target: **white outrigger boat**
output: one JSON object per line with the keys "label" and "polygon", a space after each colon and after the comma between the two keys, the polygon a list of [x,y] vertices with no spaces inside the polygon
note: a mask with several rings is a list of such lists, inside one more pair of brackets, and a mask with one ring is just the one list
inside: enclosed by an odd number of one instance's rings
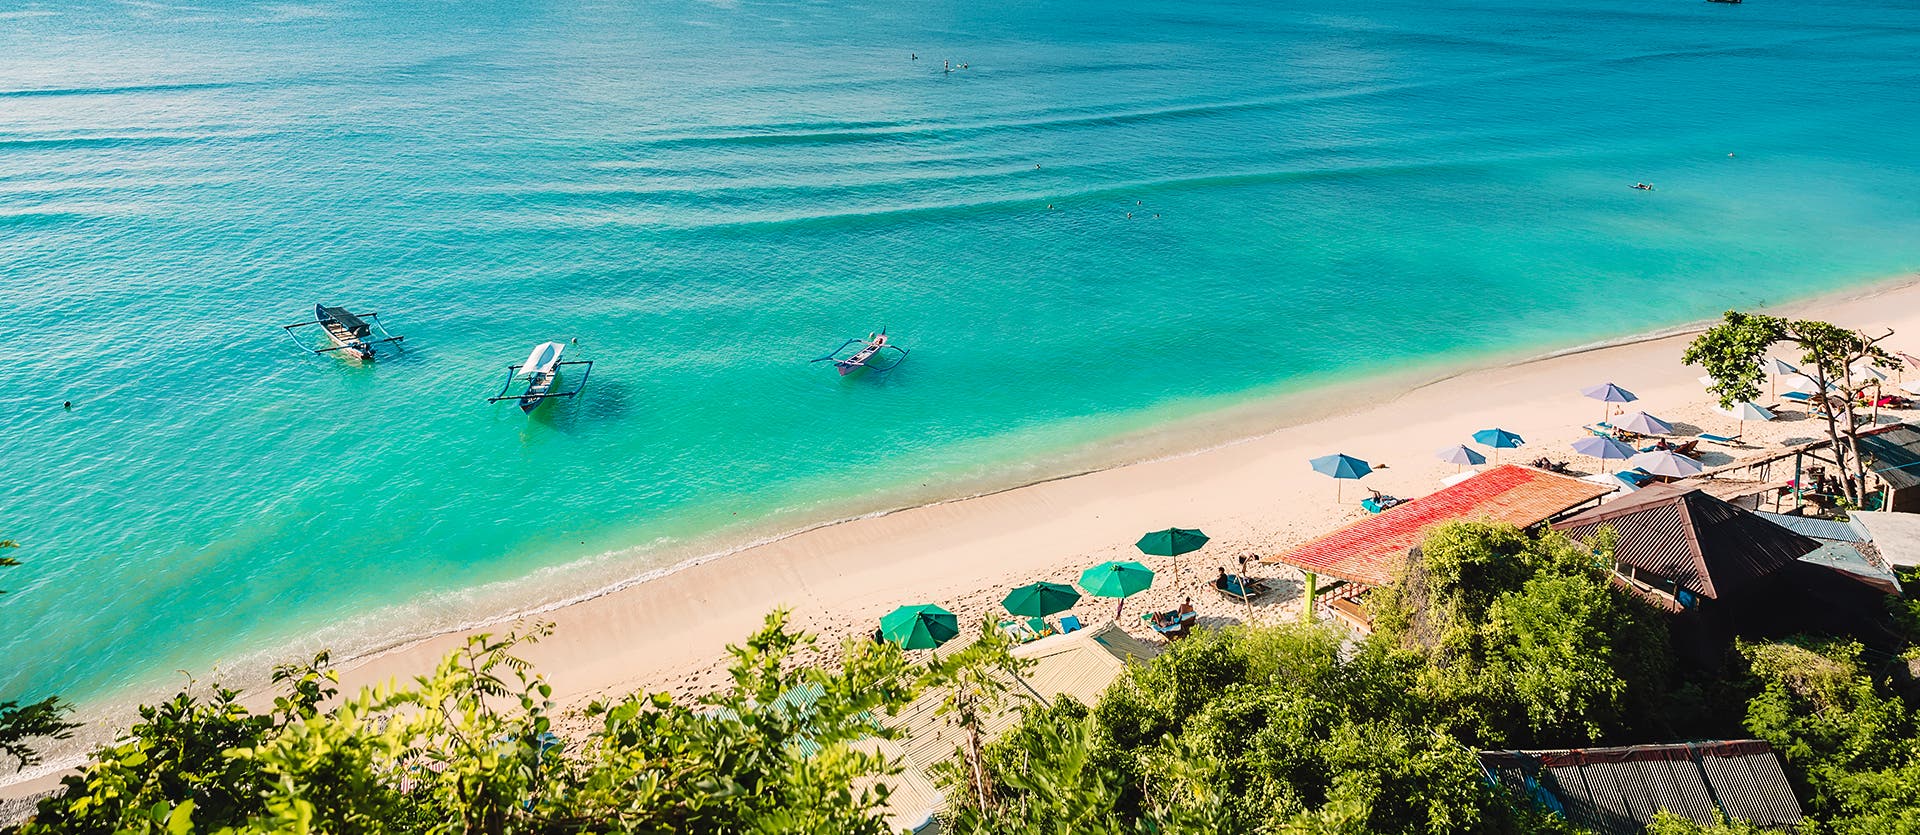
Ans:
{"label": "white outrigger boat", "polygon": [[[592,360],[561,362],[560,358],[567,345],[559,342],[547,342],[535,346],[524,363],[509,366],[507,378],[499,395],[487,398],[489,404],[505,400],[517,400],[523,412],[530,413],[547,399],[557,397],[572,397],[584,390],[591,372]],[[570,365],[587,366],[578,384],[571,391],[557,392],[553,390],[559,379],[561,367]],[[527,387],[521,394],[508,394],[516,381],[525,381]]]}
{"label": "white outrigger boat", "polygon": [[[907,350],[891,343],[885,329],[879,332],[870,334],[866,339],[852,338],[828,354],[811,361],[816,362],[831,361],[842,376],[865,367],[879,373],[890,371],[904,361],[907,355]],[[889,350],[895,352],[891,362],[876,364],[882,353]],[[839,354],[854,346],[860,346],[851,355],[843,357]]]}
{"label": "white outrigger boat", "polygon": [[[338,351],[356,359],[370,361],[376,357],[374,346],[385,343],[399,343],[404,337],[390,334],[378,320],[378,313],[355,314],[342,307],[331,307],[316,302],[314,309],[314,320],[283,326],[283,330],[304,350],[317,354],[323,354]],[[293,333],[294,329],[318,324],[331,342],[333,347],[314,348],[303,342]],[[381,338],[370,338],[377,327]]]}

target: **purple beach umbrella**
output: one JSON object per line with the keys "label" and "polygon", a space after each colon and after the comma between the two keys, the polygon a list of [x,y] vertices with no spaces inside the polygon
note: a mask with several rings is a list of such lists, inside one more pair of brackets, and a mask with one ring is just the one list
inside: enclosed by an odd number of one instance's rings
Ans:
{"label": "purple beach umbrella", "polygon": [[1619,424],[1618,428],[1631,432],[1643,435],[1672,435],[1672,425],[1668,422],[1652,416],[1642,411],[1634,414]]}
{"label": "purple beach umbrella", "polygon": [[[1609,382],[1581,389],[1581,393],[1588,398],[1600,400],[1604,403],[1621,403],[1632,402],[1638,399],[1636,395]],[[1603,412],[1602,423],[1607,417],[1606,408],[1603,404]]]}
{"label": "purple beach umbrella", "polygon": [[1643,470],[1654,475],[1677,478],[1683,478],[1701,473],[1704,468],[1703,464],[1693,459],[1668,450],[1655,450],[1634,455],[1628,462],[1628,466]]}
{"label": "purple beach umbrella", "polygon": [[1598,459],[1602,462],[1609,460],[1629,460],[1638,453],[1635,449],[1611,437],[1605,436],[1591,436],[1573,442],[1572,447],[1577,453]]}

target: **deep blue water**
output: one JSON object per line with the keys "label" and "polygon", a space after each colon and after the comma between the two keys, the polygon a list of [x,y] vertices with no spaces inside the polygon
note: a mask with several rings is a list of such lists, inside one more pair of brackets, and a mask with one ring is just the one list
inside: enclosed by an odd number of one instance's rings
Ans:
{"label": "deep blue water", "polygon": [[[28,564],[0,575],[0,695],[101,701],[178,681],[175,670],[235,670],[323,642],[347,652],[586,591],[746,537],[975,485],[1031,479],[1101,455],[1103,441],[1147,425],[1406,365],[1564,347],[1899,274],[1920,267],[1920,7],[1913,2],[1331,2],[331,2],[276,4],[12,2],[0,18],[0,531]],[[301,354],[278,331],[318,300],[378,310],[408,350],[370,366]],[[584,398],[523,415],[481,400],[536,341],[574,339],[596,366]],[[894,374],[841,379],[808,358],[883,325],[914,353]]]}

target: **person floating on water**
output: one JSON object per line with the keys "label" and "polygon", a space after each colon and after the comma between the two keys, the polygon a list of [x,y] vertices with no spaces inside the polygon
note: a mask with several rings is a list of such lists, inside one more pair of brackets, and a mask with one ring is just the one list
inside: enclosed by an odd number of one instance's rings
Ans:
{"label": "person floating on water", "polygon": [[67,411],[71,411],[73,407],[71,401],[63,401],[63,409]]}
{"label": "person floating on water", "polygon": [[1639,182],[1634,185],[1633,188],[1639,190],[1644,190],[1649,191],[1653,190],[1653,186],[1643,182]]}
{"label": "person floating on water", "polygon": [[912,60],[913,60],[917,61],[918,59],[917,53],[913,53],[912,56]]}

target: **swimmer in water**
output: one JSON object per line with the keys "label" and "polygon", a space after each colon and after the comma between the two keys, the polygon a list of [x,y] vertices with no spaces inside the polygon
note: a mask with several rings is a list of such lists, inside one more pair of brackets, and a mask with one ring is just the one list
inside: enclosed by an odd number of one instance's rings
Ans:
{"label": "swimmer in water", "polygon": [[71,411],[73,407],[71,401],[63,401],[63,407],[65,411]]}

